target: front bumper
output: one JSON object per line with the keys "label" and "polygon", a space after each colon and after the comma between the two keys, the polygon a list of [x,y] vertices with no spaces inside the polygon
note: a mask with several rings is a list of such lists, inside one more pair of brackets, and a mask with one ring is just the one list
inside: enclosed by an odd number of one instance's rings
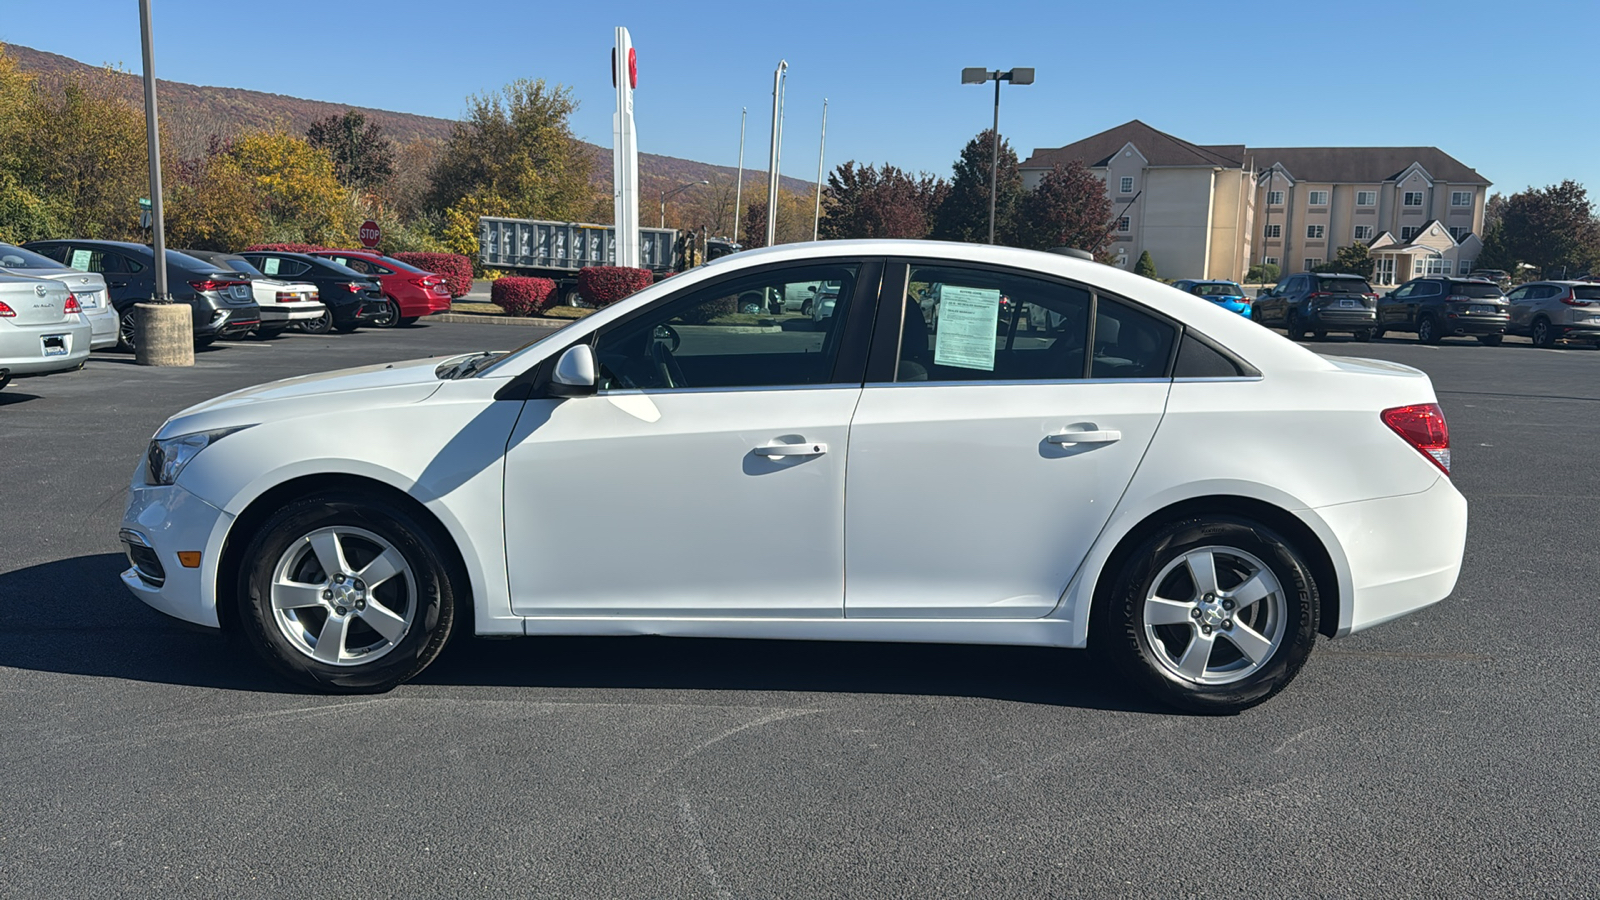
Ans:
{"label": "front bumper", "polygon": [[[217,567],[222,544],[233,517],[178,486],[149,486],[135,481],[130,490],[120,535],[131,566],[120,577],[131,593],[159,611],[189,623],[214,628],[220,627],[215,594]],[[201,553],[198,567],[184,566],[177,553],[194,550]]]}
{"label": "front bumper", "polygon": [[1467,502],[1448,477],[1440,477],[1430,489],[1414,494],[1328,506],[1314,510],[1334,533],[1348,563],[1351,602],[1347,620],[1341,617],[1339,635],[1360,631],[1436,603],[1448,596],[1454,588],[1462,563],[1468,518]]}

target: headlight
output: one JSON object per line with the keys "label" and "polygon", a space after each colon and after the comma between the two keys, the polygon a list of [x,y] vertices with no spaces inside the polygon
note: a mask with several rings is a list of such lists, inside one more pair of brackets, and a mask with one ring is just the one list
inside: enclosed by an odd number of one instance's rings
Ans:
{"label": "headlight", "polygon": [[172,485],[186,465],[207,446],[228,435],[252,426],[247,425],[152,440],[147,451],[147,466],[150,483],[157,485]]}

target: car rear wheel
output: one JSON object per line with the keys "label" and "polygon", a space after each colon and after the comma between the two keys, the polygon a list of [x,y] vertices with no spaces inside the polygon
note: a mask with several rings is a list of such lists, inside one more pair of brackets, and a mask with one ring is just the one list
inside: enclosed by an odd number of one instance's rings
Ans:
{"label": "car rear wheel", "polygon": [[136,332],[137,327],[133,310],[122,313],[119,319],[119,340],[118,347],[132,353],[136,348]]}
{"label": "car rear wheel", "polygon": [[1417,332],[1419,342],[1431,345],[1437,345],[1442,339],[1442,335],[1437,324],[1432,316],[1428,315],[1421,318],[1418,323]]}
{"label": "car rear wheel", "polygon": [[244,639],[271,669],[298,684],[327,692],[358,693],[385,691],[417,674],[440,654],[454,626],[455,601],[444,552],[428,527],[407,510],[366,494],[342,493],[306,497],[286,505],[258,528],[244,550],[238,592]]}
{"label": "car rear wheel", "polygon": [[1477,339],[1482,345],[1489,346],[1498,346],[1502,344],[1504,335],[1500,334],[1488,334],[1478,336]]}
{"label": "car rear wheel", "polygon": [[386,297],[377,303],[377,311],[372,314],[368,323],[373,327],[380,328],[392,328],[397,326],[400,322],[399,308],[397,303],[391,298]]}
{"label": "car rear wheel", "polygon": [[311,334],[326,334],[332,329],[333,319],[331,311],[326,310],[317,318],[300,321],[299,326],[304,333]]}
{"label": "car rear wheel", "polygon": [[1531,337],[1533,345],[1540,348],[1553,348],[1557,340],[1555,330],[1547,319],[1540,317],[1533,322],[1531,329]]}
{"label": "car rear wheel", "polygon": [[1286,319],[1286,331],[1289,338],[1294,341],[1304,341],[1306,338],[1306,331],[1302,323],[1298,312],[1291,309],[1288,313]]}
{"label": "car rear wheel", "polygon": [[1353,332],[1352,337],[1355,342],[1371,342],[1375,332],[1371,329],[1364,329]]}
{"label": "car rear wheel", "polygon": [[1231,516],[1201,516],[1165,525],[1128,557],[1096,625],[1094,642],[1129,679],[1168,704],[1203,713],[1234,713],[1262,702],[1281,690],[1295,677],[1314,647],[1319,611],[1317,589],[1302,555],[1288,540],[1257,521]]}
{"label": "car rear wheel", "polygon": [[583,298],[581,293],[578,288],[573,287],[566,290],[562,297],[562,304],[570,307],[579,308],[586,308],[590,306]]}
{"label": "car rear wheel", "polygon": [[272,326],[262,326],[255,332],[255,336],[259,339],[267,340],[274,339],[282,335],[287,330],[287,325],[276,325]]}
{"label": "car rear wheel", "polygon": [[1317,341],[1322,341],[1326,340],[1328,332],[1321,330],[1315,330],[1312,334],[1313,339]]}

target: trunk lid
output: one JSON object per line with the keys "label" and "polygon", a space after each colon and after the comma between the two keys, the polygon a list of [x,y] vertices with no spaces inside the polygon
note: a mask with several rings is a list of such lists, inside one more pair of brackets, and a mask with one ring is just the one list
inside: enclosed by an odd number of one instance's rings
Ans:
{"label": "trunk lid", "polygon": [[66,286],[58,281],[26,277],[8,277],[0,280],[0,300],[10,312],[0,309],[0,318],[13,325],[29,326],[67,325],[76,323],[80,317],[76,314],[67,314],[66,309],[71,293]]}

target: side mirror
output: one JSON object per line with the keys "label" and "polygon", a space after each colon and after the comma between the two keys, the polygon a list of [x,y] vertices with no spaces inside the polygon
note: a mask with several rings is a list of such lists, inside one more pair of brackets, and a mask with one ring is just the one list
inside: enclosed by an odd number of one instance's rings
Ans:
{"label": "side mirror", "polygon": [[550,396],[567,397],[591,395],[597,392],[596,362],[591,347],[587,344],[578,344],[567,349],[557,360],[549,386]]}

